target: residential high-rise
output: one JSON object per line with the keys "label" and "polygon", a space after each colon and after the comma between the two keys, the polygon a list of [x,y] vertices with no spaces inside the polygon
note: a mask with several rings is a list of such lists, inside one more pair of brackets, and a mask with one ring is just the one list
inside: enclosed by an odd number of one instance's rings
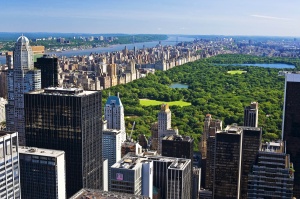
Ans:
{"label": "residential high-rise", "polygon": [[124,120],[124,108],[118,93],[118,95],[116,96],[109,96],[106,102],[104,109],[104,118],[107,122],[107,129],[113,129],[120,130],[121,132],[121,142],[124,142],[126,139],[125,118]]}
{"label": "residential high-rise", "polygon": [[3,66],[0,66],[0,86],[1,84],[0,91],[0,99],[1,97],[7,99],[7,78],[8,66],[7,68],[4,64]]}
{"label": "residential high-rise", "polygon": [[65,155],[64,151],[51,150],[47,149],[37,148],[32,148],[21,146],[23,147],[19,147],[20,171],[20,177],[22,189],[21,190],[21,194],[23,199],[46,199],[50,198],[65,199],[66,197],[65,164]]}
{"label": "residential high-rise", "polygon": [[107,159],[108,161],[108,187],[110,187],[110,182],[111,166],[120,160],[121,160],[121,152],[122,138],[122,134],[120,130],[110,129],[104,129],[103,132],[102,152],[103,159]]}
{"label": "residential high-rise", "polygon": [[299,159],[300,150],[300,101],[295,99],[297,99],[300,97],[300,73],[285,73],[285,90],[284,103],[283,114],[282,133],[283,139],[286,143],[286,153],[290,155],[290,159],[293,164],[296,171],[295,174],[294,187],[293,191],[296,198],[300,198],[300,172],[296,172],[300,170],[300,157]]}
{"label": "residential high-rise", "polygon": [[16,132],[0,131],[0,197],[3,198],[12,198],[19,199],[21,198],[20,181],[19,157],[18,148],[18,133]]}
{"label": "residential high-rise", "polygon": [[41,74],[40,70],[35,70],[33,60],[33,53],[31,48],[29,44],[29,40],[24,36],[20,36],[15,44],[13,55],[13,69],[9,69],[7,74],[8,98],[8,103],[6,107],[6,124],[7,130],[12,131],[17,131],[19,134],[19,145],[26,145],[25,134],[25,126],[24,103],[24,93],[35,90],[41,89]]}
{"label": "residential high-rise", "polygon": [[251,102],[250,106],[245,107],[244,112],[244,126],[254,127],[258,127],[258,102]]}
{"label": "residential high-rise", "polygon": [[41,87],[44,88],[52,87],[56,87],[59,85],[58,76],[59,65],[58,64],[58,58],[54,57],[49,57],[45,55],[43,57],[39,58],[37,58],[37,60],[34,65],[35,65],[35,67],[41,70]]}
{"label": "residential high-rise", "polygon": [[45,148],[65,151],[66,165],[66,183],[67,197],[71,196],[84,187],[94,189],[102,189],[102,135],[101,92],[95,91],[86,91],[76,88],[48,88],[43,90],[30,92],[25,94],[26,133],[27,145],[34,147]]}
{"label": "residential high-rise", "polygon": [[158,141],[157,150],[160,155],[162,151],[162,140],[165,136],[170,135],[177,135],[178,133],[178,129],[171,129],[171,112],[168,104],[162,104],[161,106],[161,110],[158,114]]}
{"label": "residential high-rise", "polygon": [[267,143],[267,147],[258,152],[257,158],[249,174],[248,183],[248,193],[247,198],[251,199],[262,198],[279,198],[277,199],[286,198],[293,198],[293,192],[294,170],[293,165],[290,161],[289,155],[285,153],[285,148],[283,142],[277,143]]}

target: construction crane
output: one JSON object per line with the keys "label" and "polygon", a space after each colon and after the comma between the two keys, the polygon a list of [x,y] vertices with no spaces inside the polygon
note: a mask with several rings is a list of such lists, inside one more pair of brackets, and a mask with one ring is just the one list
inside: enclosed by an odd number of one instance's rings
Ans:
{"label": "construction crane", "polygon": [[129,137],[128,140],[131,141],[131,139],[134,127],[135,127],[135,120],[133,123],[131,132]]}

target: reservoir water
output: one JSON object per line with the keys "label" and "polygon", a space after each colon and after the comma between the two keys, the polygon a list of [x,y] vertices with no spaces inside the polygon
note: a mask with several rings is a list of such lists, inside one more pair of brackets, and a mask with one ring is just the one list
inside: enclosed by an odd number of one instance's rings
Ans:
{"label": "reservoir water", "polygon": [[279,63],[269,64],[264,63],[260,64],[214,64],[218,66],[218,65],[223,66],[256,66],[266,68],[277,68],[281,69],[286,68],[295,68],[295,66],[294,65]]}

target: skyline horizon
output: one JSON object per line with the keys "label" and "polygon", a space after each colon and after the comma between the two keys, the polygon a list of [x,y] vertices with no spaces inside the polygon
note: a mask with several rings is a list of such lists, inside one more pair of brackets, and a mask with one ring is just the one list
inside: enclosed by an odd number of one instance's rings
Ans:
{"label": "skyline horizon", "polygon": [[156,1],[152,3],[137,0],[125,1],[105,1],[85,0],[84,2],[67,0],[63,1],[56,0],[43,2],[37,0],[27,1],[16,0],[14,1],[3,1],[0,14],[0,18],[7,19],[2,21],[0,32],[58,32],[67,33],[71,32],[98,33],[155,34],[172,34],[195,35],[238,35],[300,37],[300,28],[296,25],[300,18],[300,14],[298,10],[300,2],[296,0],[290,0],[288,3],[279,1],[277,2],[270,0],[261,1],[257,0],[247,0],[243,1],[235,0],[229,0],[225,2],[221,0],[207,1],[201,0],[199,1],[187,0],[183,2],[178,0],[166,0]]}
{"label": "skyline horizon", "polygon": [[115,32],[102,32],[104,33],[98,32],[93,33],[91,32],[60,32],[40,31],[42,32],[36,31],[38,32],[32,31],[23,32],[25,31],[10,31],[4,32],[6,31],[1,31],[0,34],[6,34],[11,33],[16,34],[20,34],[21,37],[23,33],[24,34],[73,34],[77,35],[81,34],[88,35],[118,35],[123,36],[121,35],[128,36],[133,35],[131,36],[138,35],[158,35],[177,36],[220,36],[231,37],[229,36],[236,37],[281,37],[300,38],[300,34],[299,36],[285,35],[258,35],[234,34],[196,34],[176,33],[135,33]]}

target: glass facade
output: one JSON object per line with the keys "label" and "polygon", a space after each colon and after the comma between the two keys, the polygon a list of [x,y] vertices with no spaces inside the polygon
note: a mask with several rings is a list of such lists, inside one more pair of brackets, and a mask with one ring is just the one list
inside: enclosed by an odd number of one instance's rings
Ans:
{"label": "glass facade", "polygon": [[102,189],[102,149],[101,92],[90,91],[84,94],[69,91],[65,89],[63,90],[50,90],[38,92],[33,92],[25,94],[26,135],[27,145],[31,147],[35,147],[61,150],[65,151],[66,165],[66,181],[67,197],[71,196],[82,188]]}

